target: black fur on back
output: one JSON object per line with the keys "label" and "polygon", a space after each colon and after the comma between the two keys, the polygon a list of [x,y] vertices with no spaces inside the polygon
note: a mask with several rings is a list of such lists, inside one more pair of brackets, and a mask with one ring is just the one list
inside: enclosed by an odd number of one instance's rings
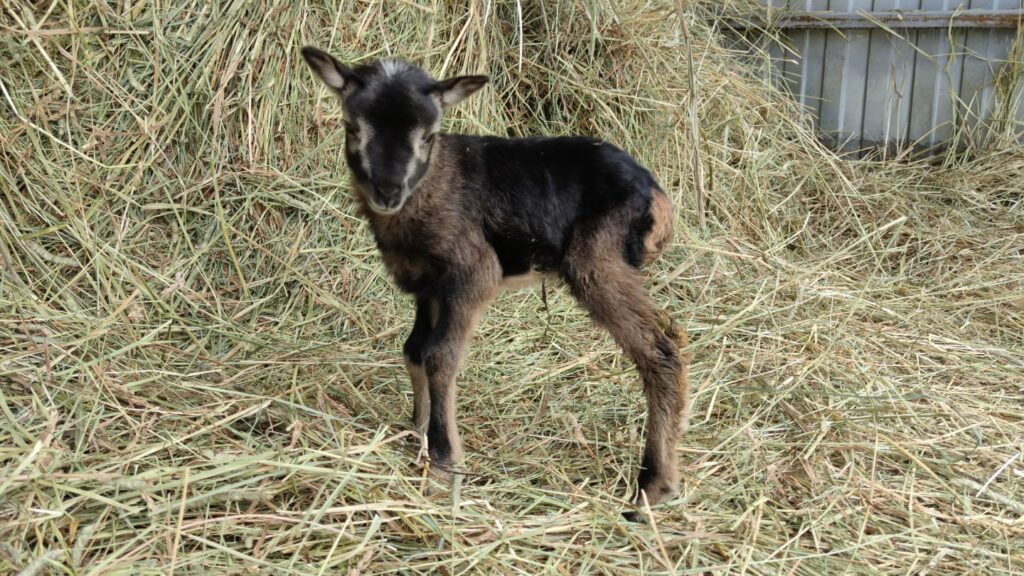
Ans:
{"label": "black fur on back", "polygon": [[446,144],[450,152],[457,155],[464,181],[461,201],[474,204],[470,212],[480,213],[485,237],[497,254],[505,276],[515,276],[532,271],[559,271],[572,232],[579,227],[602,226],[605,218],[614,212],[625,217],[630,224],[622,247],[624,259],[638,269],[643,259],[644,237],[651,229],[652,222],[649,209],[652,190],[658,186],[649,172],[619,148],[596,139],[581,137],[538,137],[513,139],[459,135],[446,135]]}

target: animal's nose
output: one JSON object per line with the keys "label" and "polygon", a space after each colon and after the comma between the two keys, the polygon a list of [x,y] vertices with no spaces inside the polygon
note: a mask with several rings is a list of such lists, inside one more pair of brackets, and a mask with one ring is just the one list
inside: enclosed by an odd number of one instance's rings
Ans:
{"label": "animal's nose", "polygon": [[402,187],[401,184],[389,182],[379,182],[374,185],[378,195],[390,200],[397,200],[400,195]]}

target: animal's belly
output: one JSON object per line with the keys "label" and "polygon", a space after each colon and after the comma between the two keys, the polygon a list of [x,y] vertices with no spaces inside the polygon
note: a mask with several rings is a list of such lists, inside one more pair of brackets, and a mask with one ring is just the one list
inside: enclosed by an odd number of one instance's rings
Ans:
{"label": "animal's belly", "polygon": [[512,291],[531,287],[540,283],[547,274],[532,270],[524,274],[506,276],[502,279],[501,286],[502,289]]}

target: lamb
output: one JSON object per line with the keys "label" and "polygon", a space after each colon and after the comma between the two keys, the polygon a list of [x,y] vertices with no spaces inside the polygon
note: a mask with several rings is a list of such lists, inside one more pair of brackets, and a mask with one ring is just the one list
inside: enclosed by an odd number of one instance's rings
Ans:
{"label": "lamb", "polygon": [[518,287],[541,275],[558,276],[596,323],[604,327],[638,368],[648,407],[645,444],[634,502],[655,504],[668,498],[678,490],[678,459],[675,446],[687,423],[689,400],[686,336],[656,306],[644,288],[640,268],[655,259],[672,237],[672,205],[649,171],[619,148],[596,139],[581,137],[502,138],[440,132],[443,112],[484,87],[489,78],[470,74],[437,81],[425,71],[402,60],[384,60],[349,68],[324,51],[306,46],[301,53],[312,70],[341,101],[346,134],[345,155],[363,215],[367,218],[382,257],[397,286],[416,300],[415,320],[403,350],[414,393],[413,423],[426,438],[431,470],[443,478],[464,457],[456,421],[456,378],[468,342],[481,312],[502,288]]}

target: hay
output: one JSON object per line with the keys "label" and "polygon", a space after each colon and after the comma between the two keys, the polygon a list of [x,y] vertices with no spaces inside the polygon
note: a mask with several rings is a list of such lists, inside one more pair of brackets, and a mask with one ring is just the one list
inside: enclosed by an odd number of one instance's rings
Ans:
{"label": "hay", "polygon": [[[1013,124],[988,138],[989,148],[925,163],[844,162],[822,149],[782,95],[763,86],[724,44],[710,11],[721,3],[484,1],[458,7],[443,1],[227,2],[112,3],[76,0],[65,3],[4,3],[0,14],[0,573],[427,573],[998,574],[1024,571],[1024,152],[1013,146]],[[390,285],[364,225],[355,217],[339,155],[339,110],[302,65],[296,48],[308,42],[352,59],[396,54],[412,57],[437,73],[488,72],[494,84],[454,113],[448,128],[483,133],[600,135],[623,146],[653,168],[678,207],[678,240],[652,269],[652,291],[692,334],[695,411],[682,451],[683,493],[641,526],[619,521],[640,451],[643,406],[632,368],[559,290],[503,295],[484,319],[460,383],[460,409],[470,474],[450,493],[432,494],[412,463],[419,445],[406,432],[412,397],[397,351],[411,320],[411,304]],[[697,143],[703,174],[703,216],[697,215],[691,142]],[[690,132],[688,50],[694,55],[696,135]]]}

